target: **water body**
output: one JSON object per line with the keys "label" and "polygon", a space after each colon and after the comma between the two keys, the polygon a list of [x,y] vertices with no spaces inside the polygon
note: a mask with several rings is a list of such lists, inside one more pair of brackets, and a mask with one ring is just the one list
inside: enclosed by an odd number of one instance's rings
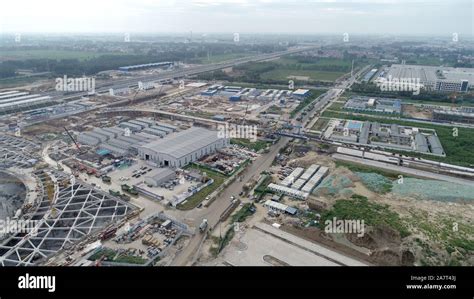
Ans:
{"label": "water body", "polygon": [[13,217],[18,209],[23,205],[26,195],[26,186],[17,178],[7,173],[0,171],[0,219],[5,219],[8,217]]}

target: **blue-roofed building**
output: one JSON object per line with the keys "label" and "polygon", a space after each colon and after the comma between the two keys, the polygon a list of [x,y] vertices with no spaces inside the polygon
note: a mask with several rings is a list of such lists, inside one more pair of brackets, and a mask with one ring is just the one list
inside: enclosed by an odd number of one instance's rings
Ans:
{"label": "blue-roofed building", "polygon": [[158,63],[153,63],[143,64],[128,66],[119,67],[119,70],[122,71],[130,71],[142,69],[157,67],[168,66],[173,65],[173,62],[156,62]]}
{"label": "blue-roofed building", "polygon": [[101,148],[103,149],[98,149],[96,153],[101,156],[105,156],[111,153],[111,151],[107,149],[105,149]]}
{"label": "blue-roofed building", "polygon": [[299,98],[305,98],[309,96],[310,95],[310,91],[306,89],[298,89],[292,93],[293,96]]}
{"label": "blue-roofed building", "polygon": [[237,95],[233,95],[229,97],[229,100],[232,101],[240,101],[242,96],[239,94],[235,94]]}
{"label": "blue-roofed building", "polygon": [[223,115],[215,115],[211,118],[214,120],[221,121],[225,121],[226,117]]}
{"label": "blue-roofed building", "polygon": [[208,90],[203,91],[202,90],[201,95],[206,96],[212,96],[216,94],[217,94],[218,90],[216,89],[212,90],[208,89]]}
{"label": "blue-roofed building", "polygon": [[350,130],[360,131],[360,130],[362,127],[362,123],[353,121],[349,121],[347,124],[347,128]]}

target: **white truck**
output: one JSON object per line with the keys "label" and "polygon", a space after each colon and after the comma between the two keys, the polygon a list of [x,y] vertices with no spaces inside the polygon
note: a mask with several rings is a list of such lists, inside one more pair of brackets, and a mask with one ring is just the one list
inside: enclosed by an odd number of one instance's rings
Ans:
{"label": "white truck", "polygon": [[203,219],[200,225],[199,224],[199,228],[200,232],[204,232],[206,229],[208,225],[208,221],[207,219]]}

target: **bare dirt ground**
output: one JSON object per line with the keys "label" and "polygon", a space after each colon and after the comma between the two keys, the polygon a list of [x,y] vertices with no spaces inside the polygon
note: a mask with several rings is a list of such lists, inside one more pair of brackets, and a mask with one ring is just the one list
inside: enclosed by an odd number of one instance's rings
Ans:
{"label": "bare dirt ground", "polygon": [[[450,230],[450,225],[459,225],[464,226],[464,233],[472,228],[474,216],[474,205],[469,203],[461,203],[443,202],[432,200],[422,200],[418,198],[398,196],[392,193],[378,194],[369,190],[353,172],[344,167],[335,168],[334,164],[329,157],[312,152],[301,158],[290,160],[289,165],[306,167],[314,163],[330,167],[330,174],[338,178],[343,176],[349,178],[351,182],[344,185],[344,189],[350,189],[350,193],[340,193],[335,195],[322,193],[317,196],[311,195],[310,199],[325,203],[329,209],[338,199],[349,199],[352,194],[358,194],[366,197],[371,201],[379,204],[388,205],[391,210],[397,213],[410,230],[410,235],[402,239],[398,233],[388,228],[379,228],[369,232],[367,238],[354,238],[349,235],[344,237],[338,236],[329,240],[327,236],[323,237],[314,228],[308,229],[292,228],[293,232],[335,248],[356,256],[365,256],[367,261],[380,265],[399,265],[422,264],[428,254],[432,264],[438,264],[443,265],[449,262],[452,257],[457,255],[457,251],[450,256],[446,251],[446,245],[452,239],[467,237]],[[464,255],[460,255],[460,259],[467,259],[464,264],[470,264],[474,260],[472,251]],[[448,236],[445,241],[437,232],[447,232]],[[367,256],[365,249],[369,249],[371,257]]]}
{"label": "bare dirt ground", "polygon": [[424,109],[416,107],[413,105],[404,105],[403,112],[404,115],[407,116],[414,117],[414,118],[431,119],[432,117],[432,112],[427,109]]}

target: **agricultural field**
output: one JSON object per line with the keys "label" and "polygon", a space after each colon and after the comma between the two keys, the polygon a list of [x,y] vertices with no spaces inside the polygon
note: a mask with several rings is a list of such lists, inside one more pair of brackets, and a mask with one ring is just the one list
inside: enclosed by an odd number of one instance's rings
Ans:
{"label": "agricultural field", "polygon": [[240,53],[226,53],[228,54],[224,54],[210,55],[209,60],[207,56],[200,59],[199,58],[200,63],[205,64],[217,63],[229,60],[246,57],[251,55],[252,54]]}
{"label": "agricultural field", "polygon": [[56,60],[69,59],[88,60],[86,59],[96,58],[102,55],[120,55],[120,53],[94,52],[79,51],[63,50],[9,50],[3,51],[2,49],[2,54],[0,58],[0,61],[14,60],[37,59],[51,59]]}
{"label": "agricultural field", "polygon": [[341,72],[332,72],[312,70],[304,70],[284,69],[278,68],[278,69],[263,73],[261,76],[264,80],[289,80],[291,79],[297,81],[312,81],[310,80],[319,81],[334,81],[338,78],[345,74]]}
{"label": "agricultural field", "polygon": [[261,74],[262,79],[275,80],[287,80],[292,79],[296,81],[333,81],[345,74],[345,72],[350,71],[351,62],[347,60],[323,58],[316,58],[308,60],[303,60],[292,57],[285,57],[271,62],[279,65],[276,69]]}
{"label": "agricultural field", "polygon": [[319,118],[316,122],[311,129],[311,130],[320,131],[324,129],[328,124],[330,119],[326,118]]}

